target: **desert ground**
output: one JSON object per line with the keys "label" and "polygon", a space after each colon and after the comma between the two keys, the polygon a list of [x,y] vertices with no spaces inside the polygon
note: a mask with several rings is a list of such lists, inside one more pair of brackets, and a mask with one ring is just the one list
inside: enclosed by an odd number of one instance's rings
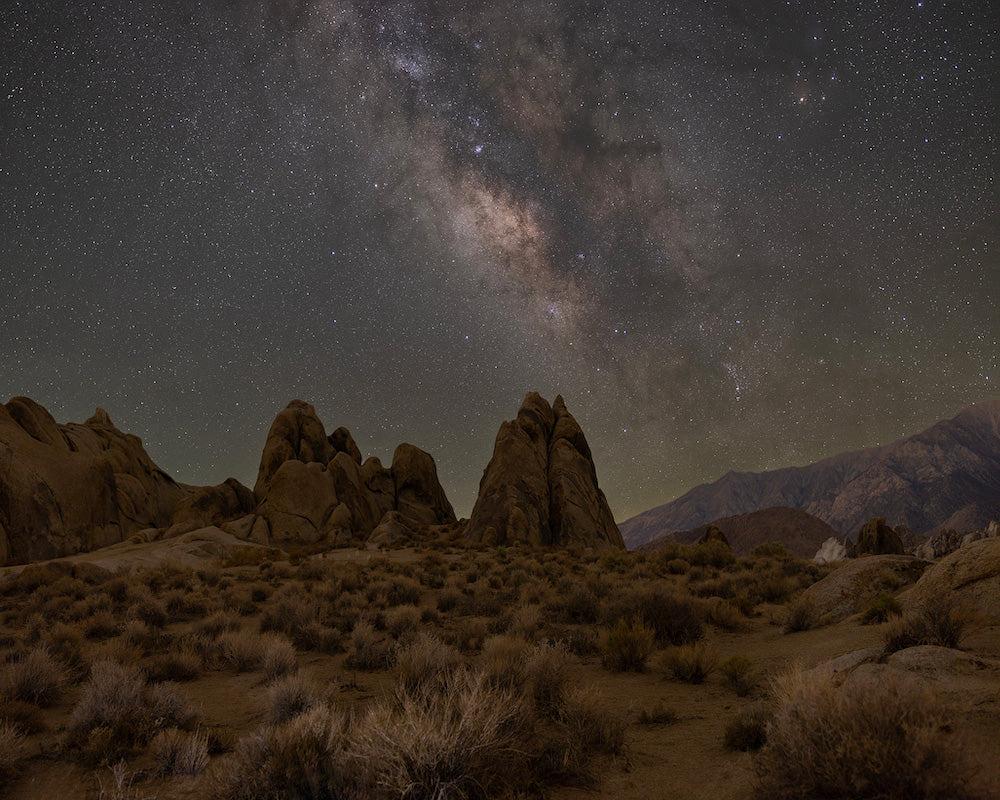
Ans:
{"label": "desert ground", "polygon": [[1000,621],[942,598],[943,608],[912,600],[915,576],[886,557],[870,557],[867,582],[836,582],[860,561],[818,566],[771,544],[738,559],[719,541],[642,553],[475,547],[455,542],[392,550],[279,551],[228,540],[171,542],[131,543],[58,561],[5,570],[0,579],[0,791],[11,800],[42,798],[552,797],[686,798],[813,797],[1000,797]]}

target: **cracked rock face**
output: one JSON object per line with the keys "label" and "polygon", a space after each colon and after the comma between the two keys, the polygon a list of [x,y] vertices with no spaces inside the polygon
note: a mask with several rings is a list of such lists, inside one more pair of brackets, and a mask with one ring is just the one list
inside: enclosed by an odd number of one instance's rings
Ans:
{"label": "cracked rock face", "polygon": [[342,544],[363,542],[387,515],[394,512],[415,524],[426,526],[455,523],[455,515],[438,480],[433,457],[413,445],[401,444],[396,450],[391,469],[385,469],[376,457],[362,462],[362,454],[347,429],[340,427],[328,436],[312,405],[295,399],[279,413],[271,427],[263,451],[254,492],[258,518],[253,525],[255,540],[263,539],[271,543],[318,543]]}
{"label": "cracked rock face", "polygon": [[581,546],[625,548],[603,492],[599,488],[593,458],[584,433],[559,395],[551,407],[538,393],[528,393],[515,419],[502,423],[496,439],[493,455],[483,474],[478,497],[465,534],[470,540],[491,544],[523,543],[536,546]]}
{"label": "cracked rock face", "polygon": [[19,563],[59,557],[120,542],[139,530],[170,525],[175,507],[193,490],[176,482],[151,460],[138,437],[123,433],[113,425],[107,413],[100,408],[83,424],[58,425],[46,409],[28,398],[18,396],[0,407],[0,563]]}

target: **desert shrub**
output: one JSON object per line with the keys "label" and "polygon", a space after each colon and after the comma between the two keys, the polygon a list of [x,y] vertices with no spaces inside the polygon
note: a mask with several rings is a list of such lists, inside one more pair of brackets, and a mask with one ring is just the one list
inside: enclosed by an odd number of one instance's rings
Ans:
{"label": "desert shrub", "polygon": [[601,708],[602,701],[598,694],[591,686],[574,687],[566,692],[558,711],[557,719],[582,746],[586,753],[597,752],[609,755],[619,754],[623,750],[626,724],[622,717]]}
{"label": "desert shrub", "polygon": [[721,630],[732,632],[746,630],[746,618],[733,602],[716,598],[707,604],[707,621]]}
{"label": "desert shrub", "polygon": [[72,673],[79,675],[85,673],[87,666],[84,654],[84,638],[82,632],[74,626],[59,621],[50,625],[40,639],[51,656],[62,664]]}
{"label": "desert shrub", "polygon": [[599,633],[591,627],[577,627],[569,630],[562,638],[565,642],[568,650],[575,655],[582,657],[590,656],[599,652],[601,648]]}
{"label": "desert shrub", "polygon": [[523,639],[506,635],[491,636],[484,641],[478,661],[481,669],[489,682],[494,685],[513,690],[519,690],[523,685],[527,676],[527,657],[530,647]]}
{"label": "desert shrub", "polygon": [[559,643],[549,644],[539,644],[527,653],[525,662],[526,688],[536,711],[543,716],[554,716],[562,705],[568,679],[569,657],[564,647]]}
{"label": "desert shrub", "polygon": [[241,624],[238,616],[224,611],[217,611],[209,616],[198,621],[193,625],[192,630],[198,635],[202,635],[213,639],[217,637],[222,633],[226,631],[234,631],[240,628]]}
{"label": "desert shrub", "polygon": [[540,606],[536,604],[520,606],[514,611],[506,627],[506,632],[530,642],[534,641],[542,625],[542,614]]}
{"label": "desert shrub", "polygon": [[121,638],[122,642],[139,650],[149,650],[154,649],[160,638],[160,634],[145,623],[137,619],[129,619],[122,626]]}
{"label": "desert shrub", "polygon": [[722,568],[735,562],[735,557],[729,545],[717,540],[712,540],[694,545],[690,548],[688,559],[693,566],[710,566],[716,568]]}
{"label": "desert shrub", "polygon": [[766,702],[757,701],[742,708],[737,715],[727,723],[724,734],[724,744],[728,749],[746,752],[759,750],[767,742],[767,729],[772,713]]}
{"label": "desert shrub", "polygon": [[147,594],[130,607],[128,611],[129,616],[142,621],[151,628],[161,628],[165,626],[168,620],[168,616],[165,603]]}
{"label": "desert shrub", "polygon": [[609,621],[627,620],[637,616],[653,634],[657,643],[661,645],[673,644],[678,645],[696,641],[704,635],[700,603],[691,597],[660,587],[654,587],[630,594],[618,603],[610,605],[608,612]]}
{"label": "desert shrub", "polygon": [[838,688],[833,675],[817,671],[792,673],[775,683],[775,713],[767,729],[767,742],[759,754],[756,766],[758,796],[779,800],[807,797],[901,800],[913,798],[957,800],[974,796],[968,787],[972,775],[967,753],[953,731],[953,720],[937,694],[912,678],[887,668],[876,675],[857,675]]}
{"label": "desert shrub", "polygon": [[475,619],[467,619],[450,631],[445,633],[446,640],[464,653],[473,653],[481,650],[488,632],[487,625],[483,620]]}
{"label": "desert shrub", "polygon": [[420,583],[408,577],[396,576],[389,581],[386,593],[386,604],[391,607],[401,605],[417,605],[421,599],[422,589]]}
{"label": "desert shrub", "polygon": [[366,671],[372,671],[384,669],[390,665],[392,655],[390,647],[376,631],[372,625],[366,622],[359,622],[355,627],[351,636],[351,644],[345,664],[348,668]]}
{"label": "desert shrub", "polygon": [[787,616],[784,628],[785,633],[805,631],[816,627],[819,621],[817,612],[811,598],[802,597],[788,604],[787,609]]}
{"label": "desert shrub", "polygon": [[200,775],[209,762],[208,736],[202,732],[186,732],[173,728],[159,732],[153,740],[151,748],[158,772],[163,775]]}
{"label": "desert shrub", "polygon": [[405,691],[414,692],[444,685],[451,673],[461,665],[462,659],[458,651],[431,634],[420,633],[410,644],[396,649],[396,661],[401,685]]}
{"label": "desert shrub", "polygon": [[163,603],[169,618],[174,621],[185,619],[195,616],[203,616],[207,610],[208,602],[203,594],[196,594],[188,590],[175,589],[165,594],[163,598]]}
{"label": "desert shrub", "polygon": [[370,782],[388,796],[427,800],[442,798],[488,798],[501,796],[523,783],[526,775],[524,745],[530,731],[529,718],[523,703],[516,694],[490,685],[480,672],[457,671],[453,673],[439,691],[431,694],[401,691],[391,700],[376,704],[358,724],[352,734],[356,756],[368,771]]}
{"label": "desert shrub", "polygon": [[547,616],[557,622],[585,624],[593,624],[597,622],[600,608],[600,603],[597,595],[590,587],[582,585],[576,585],[564,593],[559,593],[546,603],[546,612]]}
{"label": "desert shrub", "polygon": [[671,647],[661,653],[659,666],[667,675],[684,682],[695,684],[701,684],[715,667],[716,661],[714,654],[701,642]]}
{"label": "desert shrub", "polygon": [[909,647],[921,645],[934,645],[952,648],[958,648],[967,620],[967,616],[950,597],[940,597],[929,600],[896,620],[892,621],[885,632],[885,647],[887,652],[893,652]]}
{"label": "desert shrub", "polygon": [[184,649],[165,652],[148,660],[144,665],[144,669],[149,680],[156,681],[191,681],[198,677],[203,667],[203,659],[199,654],[191,649]]}
{"label": "desert shrub", "polygon": [[10,700],[21,701],[40,706],[50,705],[58,699],[67,680],[65,669],[51,655],[45,646],[40,646],[28,650],[17,659],[4,663],[0,668],[0,696]]}
{"label": "desert shrub", "polygon": [[109,611],[103,610],[93,613],[83,624],[83,632],[87,639],[100,641],[110,638],[118,634],[120,630],[120,625],[118,619]]}
{"label": "desert shrub", "polygon": [[401,606],[390,610],[386,613],[386,629],[394,639],[398,639],[405,634],[415,632],[419,626],[421,614],[420,610],[413,606]]}
{"label": "desert shrub", "polygon": [[676,710],[666,707],[661,699],[650,708],[641,710],[638,716],[638,723],[644,725],[660,725],[671,724],[677,721],[678,716]]}
{"label": "desert shrub", "polygon": [[446,588],[438,593],[436,603],[438,611],[442,613],[448,613],[456,608],[462,595],[457,589],[451,588]]}
{"label": "desert shrub", "polygon": [[756,574],[755,579],[748,589],[751,595],[762,602],[777,603],[785,601],[800,588],[799,582],[776,569],[771,569],[764,572]]}
{"label": "desert shrub", "polygon": [[173,682],[162,682],[147,686],[144,692],[144,700],[149,710],[149,717],[153,720],[156,727],[174,727],[186,729],[191,729],[197,721],[197,714],[190,702]]}
{"label": "desert shrub", "polygon": [[296,674],[286,676],[272,683],[268,688],[268,706],[269,720],[272,725],[281,725],[294,717],[322,704],[323,698],[318,688],[310,681]]}
{"label": "desert shrub", "polygon": [[882,592],[873,599],[863,614],[862,619],[863,624],[872,624],[886,622],[892,616],[900,616],[902,613],[902,607],[898,600],[890,594]]}
{"label": "desert shrub", "polygon": [[0,789],[7,785],[19,774],[21,766],[28,756],[28,750],[22,730],[16,725],[10,722],[0,721]]}
{"label": "desert shrub", "polygon": [[298,664],[295,647],[284,637],[272,634],[264,636],[261,664],[266,681],[272,681],[279,677],[297,672]]}
{"label": "desert shrub", "polygon": [[346,746],[348,718],[338,710],[323,705],[314,707],[279,726],[262,728],[239,741],[227,769],[219,773],[216,782],[216,796],[222,800],[322,800],[352,796],[350,790],[356,783],[357,761],[349,756]]}
{"label": "desert shrub", "polygon": [[669,574],[678,575],[686,574],[690,569],[691,565],[688,561],[682,558],[674,558],[667,561],[665,565],[665,569]]}
{"label": "desert shrub", "polygon": [[602,647],[602,664],[613,671],[644,671],[647,660],[655,648],[655,638],[653,632],[643,624],[640,618],[636,617],[629,622],[620,620],[606,633]]}
{"label": "desert shrub", "polygon": [[245,672],[259,669],[263,662],[265,641],[260,635],[247,631],[229,631],[220,635],[216,641],[216,652],[223,665],[233,668],[238,672]]}
{"label": "desert shrub", "polygon": [[126,753],[138,744],[144,744],[148,739],[152,722],[149,705],[145,696],[145,681],[138,669],[108,661],[95,661],[91,668],[90,680],[84,685],[79,701],[72,712],[67,729],[67,741],[70,746],[80,748],[85,759],[115,758]]}
{"label": "desert shrub", "polygon": [[747,657],[741,654],[737,654],[729,657],[720,662],[717,666],[718,671],[725,677],[729,684],[735,691],[738,696],[744,697],[751,693],[757,684],[752,661]]}
{"label": "desert shrub", "polygon": [[332,655],[344,651],[343,637],[339,629],[330,627],[317,622],[313,622],[299,629],[293,636],[293,642],[296,647],[303,650],[308,650]]}
{"label": "desert shrub", "polygon": [[293,637],[301,630],[314,623],[317,617],[317,609],[312,602],[298,593],[294,593],[286,590],[282,592],[280,597],[273,600],[264,611],[260,621],[260,632],[279,632]]}
{"label": "desert shrub", "polygon": [[0,724],[7,723],[15,725],[25,734],[30,735],[44,731],[46,726],[38,706],[32,703],[19,700],[0,700]]}

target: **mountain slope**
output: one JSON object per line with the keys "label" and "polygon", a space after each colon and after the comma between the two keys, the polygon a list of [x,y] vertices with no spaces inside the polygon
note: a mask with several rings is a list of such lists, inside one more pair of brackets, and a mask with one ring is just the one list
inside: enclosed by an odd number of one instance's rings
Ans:
{"label": "mountain slope", "polygon": [[689,530],[719,518],[733,516],[773,506],[800,508],[823,520],[842,534],[853,536],[863,523],[874,516],[885,516],[892,526],[903,525],[920,534],[942,525],[953,525],[968,529],[982,525],[1000,514],[1000,399],[993,399],[965,409],[954,418],[940,422],[920,433],[888,445],[840,454],[809,465],[761,473],[729,473],[713,483],[699,486],[672,502],[652,509],[619,524],[627,546],[632,548],[672,532]]}

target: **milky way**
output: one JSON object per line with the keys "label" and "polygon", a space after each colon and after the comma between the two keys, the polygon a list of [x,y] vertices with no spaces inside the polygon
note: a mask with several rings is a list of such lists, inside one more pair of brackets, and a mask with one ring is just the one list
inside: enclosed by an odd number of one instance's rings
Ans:
{"label": "milky way", "polygon": [[0,253],[0,397],[31,395],[62,421],[85,419],[99,404],[121,428],[141,436],[154,459],[182,482],[216,484],[231,474],[251,485],[268,423],[293,396],[312,401],[329,428],[347,424],[364,451],[388,459],[396,443],[408,440],[432,453],[456,510],[468,514],[500,420],[512,416],[526,390],[562,395],[589,435],[603,487],[619,520],[733,469],[761,471],[904,436],[996,392],[1000,330],[1000,262],[997,257],[998,13],[991,3],[338,2],[134,2],[21,2],[0,10],[0,195],[4,224]]}

